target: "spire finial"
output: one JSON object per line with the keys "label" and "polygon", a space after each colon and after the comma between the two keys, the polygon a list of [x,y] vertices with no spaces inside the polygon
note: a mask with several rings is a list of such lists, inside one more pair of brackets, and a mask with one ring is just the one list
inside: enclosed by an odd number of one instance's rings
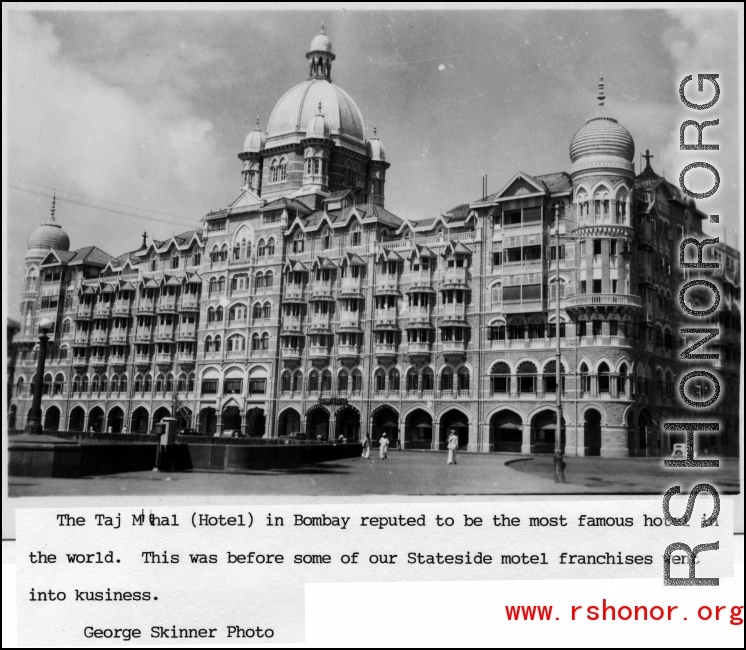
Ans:
{"label": "spire finial", "polygon": [[142,234],[143,240],[142,248],[146,248],[147,234],[147,233],[145,230]]}
{"label": "spire finial", "polygon": [[258,114],[255,121],[255,130],[260,130],[260,125],[259,118]]}
{"label": "spire finial", "polygon": [[602,109],[604,106],[605,98],[604,87],[603,74],[601,71],[599,75],[598,93],[598,97],[597,97],[599,105]]}
{"label": "spire finial", "polygon": [[653,155],[649,153],[649,149],[646,149],[645,153],[642,157],[646,159],[646,166],[644,171],[651,169],[650,160],[650,159],[654,157]]}
{"label": "spire finial", "polygon": [[51,207],[51,218],[53,222],[55,218],[56,204],[56,192],[54,192],[53,195],[53,199]]}
{"label": "spire finial", "polygon": [[325,25],[323,20],[322,20],[320,28],[320,32],[321,34],[325,34]]}
{"label": "spire finial", "polygon": [[376,137],[377,137],[377,128],[374,124],[373,131],[373,136]]}
{"label": "spire finial", "polygon": [[323,118],[322,109],[322,103],[323,102],[319,101],[318,108],[318,115],[322,116]]}

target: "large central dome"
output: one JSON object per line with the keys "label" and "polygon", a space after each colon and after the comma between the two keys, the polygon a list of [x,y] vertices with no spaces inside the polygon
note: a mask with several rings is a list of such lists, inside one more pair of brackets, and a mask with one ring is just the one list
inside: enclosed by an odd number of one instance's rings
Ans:
{"label": "large central dome", "polygon": [[325,79],[309,79],[286,92],[273,109],[268,126],[268,138],[295,133],[303,130],[308,122],[319,112],[319,106],[329,126],[332,137],[336,135],[345,136],[364,143],[365,139],[362,115],[357,105],[345,91]]}

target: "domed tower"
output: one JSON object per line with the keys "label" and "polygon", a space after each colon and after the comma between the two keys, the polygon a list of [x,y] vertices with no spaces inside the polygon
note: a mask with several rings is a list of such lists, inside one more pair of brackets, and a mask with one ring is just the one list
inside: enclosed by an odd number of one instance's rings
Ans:
{"label": "domed tower", "polygon": [[325,194],[351,188],[361,202],[364,198],[369,159],[367,150],[363,118],[359,108],[350,96],[331,80],[331,66],[336,57],[332,50],[332,43],[322,27],[321,32],[314,37],[306,56],[309,63],[307,79],[287,91],[279,100],[273,109],[268,122],[266,139],[258,156],[262,162],[261,197],[266,201],[287,197],[297,198],[313,209],[320,209]]}
{"label": "domed tower", "polygon": [[315,191],[328,195],[328,171],[331,148],[335,145],[331,139],[329,126],[322,112],[322,103],[319,102],[318,111],[309,121],[306,126],[305,137],[301,142],[304,152],[304,169],[302,193],[306,194]]}
{"label": "domed tower", "polygon": [[634,182],[634,142],[629,132],[613,118],[604,115],[605,99],[603,77],[600,78],[598,96],[599,112],[577,131],[570,144],[571,176],[573,187],[573,203],[580,260],[579,269],[579,294],[575,298],[576,304],[630,305],[637,302],[632,296],[632,284],[630,274],[630,254],[634,235],[632,217],[632,206]]}
{"label": "domed tower", "polygon": [[243,161],[242,170],[242,181],[241,185],[242,189],[251,191],[259,197],[261,193],[262,165],[262,159],[261,155],[265,147],[266,137],[259,125],[259,119],[257,116],[255,127],[247,136],[244,142],[243,151],[239,154],[239,158]]}
{"label": "domed tower", "polygon": [[368,156],[370,160],[368,174],[368,194],[372,202],[383,207],[385,200],[385,171],[391,165],[386,161],[384,145],[377,136],[377,129],[375,126],[373,130],[373,136],[366,142]]}
{"label": "domed tower", "polygon": [[21,334],[29,334],[33,332],[32,328],[38,299],[40,274],[39,265],[50,250],[69,251],[70,243],[68,235],[56,221],[55,217],[56,203],[56,197],[54,195],[49,218],[45,221],[32,232],[27,241],[27,251],[25,255],[26,273],[21,309]]}

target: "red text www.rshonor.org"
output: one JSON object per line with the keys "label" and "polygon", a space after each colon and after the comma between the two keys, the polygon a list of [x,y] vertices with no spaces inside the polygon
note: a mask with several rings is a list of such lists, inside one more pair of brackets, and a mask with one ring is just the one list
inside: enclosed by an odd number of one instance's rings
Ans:
{"label": "red text www.rshonor.org", "polygon": [[[671,605],[614,605],[603,599],[601,605],[571,605],[569,612],[563,608],[565,616],[560,616],[560,611],[552,606],[538,605],[517,605],[505,606],[506,618],[511,621],[536,621],[567,620],[569,614],[569,620],[608,621],[659,621],[688,620],[688,616],[677,606]],[[705,621],[718,621],[737,626],[743,625],[743,605],[732,606],[720,605],[701,605],[691,619]]]}

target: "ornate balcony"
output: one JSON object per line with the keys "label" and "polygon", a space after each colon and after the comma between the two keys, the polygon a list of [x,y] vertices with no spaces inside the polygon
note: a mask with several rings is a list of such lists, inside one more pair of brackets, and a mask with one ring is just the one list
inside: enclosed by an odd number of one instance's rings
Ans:
{"label": "ornate balcony", "polygon": [[454,268],[447,268],[443,279],[441,283],[441,289],[450,288],[468,288],[466,268],[452,267]]}
{"label": "ornate balcony", "polygon": [[107,356],[95,355],[90,357],[90,365],[97,369],[102,369],[106,367],[107,363]]}
{"label": "ornate balcony", "polygon": [[302,316],[291,315],[289,316],[283,316],[282,323],[282,332],[290,334],[298,334],[302,332]]}
{"label": "ornate balcony", "polygon": [[539,312],[543,310],[543,299],[525,299],[523,300],[503,300],[502,305],[502,309],[503,313]]}
{"label": "ornate balcony", "polygon": [[356,359],[360,357],[360,347],[357,345],[339,345],[338,348],[338,355],[337,355],[339,359]]}
{"label": "ornate balcony", "polygon": [[417,358],[429,358],[431,353],[431,344],[427,342],[410,342],[408,345],[408,354],[410,359]]}
{"label": "ornate balcony", "polygon": [[464,356],[466,352],[466,342],[462,341],[442,341],[442,351],[445,356]]}
{"label": "ornate balcony", "polygon": [[114,316],[126,316],[130,313],[132,306],[132,302],[129,300],[121,300],[115,301],[112,308],[112,312]]}
{"label": "ornate balcony", "polygon": [[153,315],[155,312],[155,300],[141,300],[137,302],[135,310],[137,315]]}
{"label": "ornate balcony", "polygon": [[126,344],[128,341],[128,334],[127,329],[115,329],[110,332],[109,339],[110,343],[115,344]]}
{"label": "ornate balcony", "polygon": [[420,292],[436,293],[433,287],[432,278],[430,272],[426,271],[427,272],[416,272],[411,274],[410,278],[410,285],[407,293]]}
{"label": "ornate balcony", "polygon": [[93,312],[93,316],[96,318],[107,318],[111,316],[112,308],[112,302],[100,302],[95,305]]}
{"label": "ornate balcony", "polygon": [[191,295],[189,296],[183,296],[180,301],[179,306],[179,310],[183,312],[199,311],[199,301],[197,297]]}
{"label": "ornate balcony", "polygon": [[156,353],[156,363],[160,366],[168,366],[170,367],[173,363],[173,354],[169,352],[170,353]]}
{"label": "ornate balcony", "polygon": [[331,316],[329,313],[325,314],[318,313],[320,314],[312,314],[310,318],[309,331],[329,331],[331,326]]}
{"label": "ornate balcony", "polygon": [[73,344],[74,347],[87,347],[89,344],[89,332],[76,332],[74,337]]}
{"label": "ornate balcony", "polygon": [[334,301],[331,282],[317,282],[312,285],[310,293],[310,301]]}
{"label": "ornate balcony", "polygon": [[377,279],[374,291],[374,295],[394,295],[398,296],[401,295],[398,286],[398,277],[395,275],[380,275]]}
{"label": "ornate balcony", "polygon": [[157,341],[161,341],[170,342],[174,340],[174,331],[172,327],[162,328],[164,329],[159,328],[156,330],[155,337]]}
{"label": "ornate balcony", "polygon": [[150,366],[153,358],[151,353],[144,354],[135,354],[135,364],[141,367],[146,366]]}
{"label": "ornate balcony", "polygon": [[195,339],[196,335],[196,329],[192,327],[186,328],[179,327],[176,331],[176,340],[181,341],[191,341]]}
{"label": "ornate balcony", "polygon": [[92,318],[93,310],[93,306],[90,304],[79,304],[77,308],[76,315],[75,314],[76,320],[89,320]]}
{"label": "ornate balcony", "polygon": [[128,359],[127,355],[109,355],[109,365],[120,368],[123,367],[127,364]]}
{"label": "ornate balcony", "polygon": [[362,277],[354,278],[349,277],[343,279],[341,285],[339,295],[343,297],[363,298]]}
{"label": "ornate balcony", "polygon": [[94,329],[91,334],[90,341],[92,345],[106,345],[108,341],[108,330],[98,330]]}
{"label": "ornate balcony", "polygon": [[293,362],[300,361],[301,357],[301,349],[297,347],[281,347],[281,357],[284,361]]}
{"label": "ornate balcony", "polygon": [[187,368],[193,366],[195,362],[196,356],[195,351],[179,351],[176,356],[176,360],[179,365],[183,368]]}
{"label": "ornate balcony", "polygon": [[322,359],[329,359],[331,355],[330,347],[322,346],[318,346],[310,345],[309,348],[309,358],[321,360]]}
{"label": "ornate balcony", "polygon": [[286,285],[285,290],[283,296],[283,302],[288,303],[297,303],[302,304],[306,302],[304,295],[304,291],[302,286],[294,285]]}
{"label": "ornate balcony", "polygon": [[625,308],[642,309],[642,300],[639,296],[628,294],[600,293],[592,293],[590,294],[578,294],[568,297],[566,301],[567,309],[587,309],[595,311],[601,308]]}
{"label": "ornate balcony", "polygon": [[360,328],[361,316],[361,311],[340,311],[339,326],[340,329],[354,329],[356,330]]}
{"label": "ornate balcony", "polygon": [[379,358],[395,358],[398,353],[398,344],[379,343],[375,343],[375,355]]}
{"label": "ornate balcony", "polygon": [[465,321],[466,317],[466,303],[448,303],[443,306],[443,315],[445,320],[456,321]]}
{"label": "ornate balcony", "polygon": [[397,311],[394,307],[393,309],[377,309],[374,313],[374,329],[378,330],[393,329],[398,329],[397,315]]}
{"label": "ornate balcony", "polygon": [[86,371],[88,367],[88,361],[87,357],[83,356],[82,357],[78,356],[74,356],[72,365],[76,371],[82,373]]}
{"label": "ornate balcony", "polygon": [[138,342],[150,342],[153,338],[153,330],[149,328],[143,329],[138,329],[135,334],[135,340]]}

